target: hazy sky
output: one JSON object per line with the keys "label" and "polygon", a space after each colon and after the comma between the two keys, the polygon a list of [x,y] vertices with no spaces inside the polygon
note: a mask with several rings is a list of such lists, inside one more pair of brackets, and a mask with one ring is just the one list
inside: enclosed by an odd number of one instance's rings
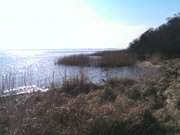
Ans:
{"label": "hazy sky", "polygon": [[140,35],[143,32],[150,27],[155,27],[165,22],[166,18],[180,11],[180,0],[0,0],[0,49],[33,49],[78,48],[123,48],[127,47],[129,42]]}

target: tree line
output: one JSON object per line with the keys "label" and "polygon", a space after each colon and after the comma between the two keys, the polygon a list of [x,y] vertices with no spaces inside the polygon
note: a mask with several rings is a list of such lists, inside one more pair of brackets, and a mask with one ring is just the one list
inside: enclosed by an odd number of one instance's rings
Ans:
{"label": "tree line", "polygon": [[151,28],[149,29],[145,32],[138,38],[131,42],[129,47],[127,50],[132,53],[135,53],[139,59],[145,59],[150,57],[156,54],[158,54],[165,58],[171,58],[180,57],[180,13],[177,13],[179,14],[175,14],[173,17],[169,17],[167,23],[164,24],[157,28]]}

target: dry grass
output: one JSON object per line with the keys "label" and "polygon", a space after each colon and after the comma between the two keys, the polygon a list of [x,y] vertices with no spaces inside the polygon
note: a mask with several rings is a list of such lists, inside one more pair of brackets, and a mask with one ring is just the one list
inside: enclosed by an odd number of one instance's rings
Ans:
{"label": "dry grass", "polygon": [[82,68],[79,72],[79,74],[74,76],[67,77],[67,76],[65,73],[63,80],[61,89],[66,93],[72,95],[77,95],[81,93],[87,93],[91,90],[97,87],[97,86],[90,81],[85,72]]}
{"label": "dry grass", "polygon": [[[135,56],[127,52],[121,51],[108,51],[106,52],[100,52],[96,53],[91,56],[87,55],[81,55],[83,54],[77,55],[66,56],[62,58],[59,58],[58,62],[57,60],[57,64],[69,65],[74,66],[93,66],[110,67],[116,67],[127,66],[131,66],[135,64],[137,60]],[[92,56],[97,57],[99,58],[92,58]]]}
{"label": "dry grass", "polygon": [[118,52],[109,52],[102,54],[101,58],[102,57],[100,64],[100,66],[105,67],[116,67],[127,66],[131,66],[135,64],[136,62],[137,61],[135,56],[126,52],[121,52],[122,51]]}
{"label": "dry grass", "polygon": [[[43,94],[41,93],[32,94],[27,96],[21,97],[17,97],[15,102],[9,101],[0,108],[0,133],[4,135],[25,135],[50,135],[91,135],[117,135],[121,134],[128,135],[134,133],[134,135],[146,135],[149,131],[156,135],[156,129],[161,130],[157,122],[152,115],[148,110],[150,109],[147,103],[138,104],[133,102],[124,96],[120,96],[114,97],[114,101],[108,102],[108,99],[102,103],[97,99],[102,98],[103,92],[102,90],[96,90],[84,95],[85,96],[80,95],[75,97],[67,95],[58,91],[54,90]],[[147,116],[145,118],[146,112],[149,112]]]}
{"label": "dry grass", "polygon": [[90,64],[90,60],[89,56],[80,54],[81,55],[74,55],[66,56],[62,58],[58,59],[57,64],[69,65],[74,66],[78,66],[76,65],[81,66],[88,66]]}
{"label": "dry grass", "polygon": [[[171,63],[165,67],[169,68],[165,70],[166,74],[159,78],[148,79],[146,82],[141,80],[137,81],[125,79],[123,80],[113,79],[109,79],[103,87],[96,88],[94,87],[85,87],[89,82],[83,71],[76,79],[67,80],[67,77],[64,81],[64,87],[54,90],[54,89],[45,93],[34,93],[26,95],[11,97],[5,97],[0,100],[0,134],[5,135],[121,135],[119,134],[128,135],[164,135],[173,134],[174,132],[173,121],[177,122],[180,115],[173,116],[174,111],[179,112],[176,108],[167,104],[166,99],[169,96],[164,97],[164,92],[168,90],[172,96],[177,94],[171,90],[177,88],[177,93],[179,88],[179,83],[175,85],[175,81],[179,82],[176,76],[176,72],[179,66],[178,61],[174,61],[175,65]],[[163,85],[168,83],[168,86],[169,90]],[[169,84],[175,87],[170,89]],[[176,65],[177,69],[173,70]]]}

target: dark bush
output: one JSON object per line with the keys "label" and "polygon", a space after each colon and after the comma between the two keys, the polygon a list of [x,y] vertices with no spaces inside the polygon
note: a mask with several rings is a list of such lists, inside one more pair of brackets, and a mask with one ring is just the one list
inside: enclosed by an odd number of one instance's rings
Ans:
{"label": "dark bush", "polygon": [[124,121],[109,120],[101,118],[95,120],[92,124],[90,130],[89,128],[90,134],[91,135],[163,135],[167,132],[166,131],[163,127],[162,128],[159,124],[149,111],[145,111],[143,115],[143,120],[139,122],[135,122],[133,123],[126,121],[122,122]]}
{"label": "dark bush", "polygon": [[110,102],[115,100],[117,95],[111,88],[105,88],[105,89],[101,97],[102,100],[105,101]]}
{"label": "dark bush", "polygon": [[95,120],[92,124],[89,130],[90,134],[91,135],[119,135],[123,134],[121,135],[125,135],[127,134],[127,130],[129,129],[126,129],[125,124],[122,122],[108,120],[102,119],[104,118],[99,118]]}
{"label": "dark bush", "polygon": [[140,100],[142,97],[142,92],[140,92],[140,91],[136,89],[131,89],[133,90],[126,91],[126,96],[127,94],[128,98],[135,100]]}
{"label": "dark bush", "polygon": [[169,18],[167,23],[162,25],[159,27],[155,29],[152,29],[152,28],[148,30],[140,36],[141,37],[133,41],[128,49],[131,53],[135,53],[138,57],[138,59],[147,59],[151,57],[156,54],[161,54],[161,56],[165,58],[169,58],[180,57],[180,14],[177,14],[173,17]]}
{"label": "dark bush", "polygon": [[116,87],[121,85],[126,87],[128,86],[131,86],[135,84],[136,84],[136,80],[127,78],[107,78],[107,80],[105,82],[106,85],[111,87],[113,87],[111,88]]}

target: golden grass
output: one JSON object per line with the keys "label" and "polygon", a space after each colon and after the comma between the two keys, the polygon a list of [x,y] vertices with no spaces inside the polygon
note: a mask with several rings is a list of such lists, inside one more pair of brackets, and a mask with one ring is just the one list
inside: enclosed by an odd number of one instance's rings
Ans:
{"label": "golden grass", "polygon": [[88,66],[90,63],[89,64],[90,60],[89,56],[80,54],[81,55],[74,55],[66,56],[62,58],[59,58],[57,62],[57,64],[69,65],[74,66],[78,66],[76,65],[81,66]]}
{"label": "golden grass", "polygon": [[[83,54],[77,55],[72,55],[63,57],[58,59],[57,64],[60,64],[74,66],[93,66],[110,67],[118,67],[127,66],[131,66],[135,64],[137,60],[135,56],[127,52],[121,51],[111,51],[109,52],[104,52],[93,54],[91,55],[93,56],[87,55],[81,55]],[[92,56],[99,57],[97,58],[92,58]]]}

